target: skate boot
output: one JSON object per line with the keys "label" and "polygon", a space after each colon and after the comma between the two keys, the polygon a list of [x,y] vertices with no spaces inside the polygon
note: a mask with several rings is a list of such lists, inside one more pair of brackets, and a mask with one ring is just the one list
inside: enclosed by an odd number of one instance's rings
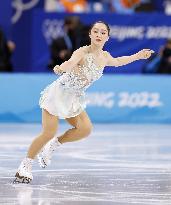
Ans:
{"label": "skate boot", "polygon": [[62,144],[59,142],[57,137],[55,137],[47,143],[42,150],[38,156],[38,161],[41,168],[45,168],[50,164],[53,152]]}
{"label": "skate boot", "polygon": [[16,177],[14,181],[12,182],[16,184],[17,183],[27,183],[27,184],[31,182],[33,178],[31,171],[32,169],[32,163],[33,159],[27,158],[25,158],[21,163],[15,176]]}

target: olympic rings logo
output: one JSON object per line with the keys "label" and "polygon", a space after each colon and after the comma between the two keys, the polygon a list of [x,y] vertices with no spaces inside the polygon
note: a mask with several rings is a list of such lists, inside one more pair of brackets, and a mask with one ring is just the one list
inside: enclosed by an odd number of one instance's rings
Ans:
{"label": "olympic rings logo", "polygon": [[12,18],[12,23],[14,24],[19,20],[22,15],[23,12],[27,10],[29,10],[36,6],[40,0],[30,0],[29,2],[25,3],[24,4],[23,0],[13,0],[12,2],[12,6],[15,10],[15,12]]}
{"label": "olympic rings logo", "polygon": [[48,44],[50,44],[52,40],[59,37],[59,36],[63,36],[64,35],[63,26],[63,20],[50,19],[46,19],[43,23],[42,25],[42,29],[43,35],[46,40]]}

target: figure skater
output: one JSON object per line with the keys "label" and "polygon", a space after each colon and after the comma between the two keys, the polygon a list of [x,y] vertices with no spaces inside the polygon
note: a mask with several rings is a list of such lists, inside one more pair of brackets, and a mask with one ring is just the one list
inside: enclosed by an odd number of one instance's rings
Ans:
{"label": "figure skater", "polygon": [[[69,60],[61,64],[54,67],[54,73],[62,75],[43,91],[39,103],[41,109],[42,107],[42,132],[38,137],[34,139],[30,147],[26,156],[21,163],[15,176],[14,183],[28,183],[33,179],[32,172],[32,163],[37,154],[39,153],[38,158],[40,166],[44,168],[49,164],[54,150],[65,143],[80,140],[88,136],[91,132],[93,127],[90,119],[85,110],[86,106],[85,95],[85,90],[103,75],[104,66],[114,66],[116,67],[125,65],[137,60],[149,58],[154,51],[148,49],[144,49],[132,55],[114,58],[108,52],[103,50],[103,46],[109,39],[110,28],[105,22],[99,21],[94,23],[91,27],[89,34],[91,41],[90,45],[88,46],[81,47],[75,51]],[[58,137],[55,136],[58,126],[59,119],[65,119],[73,128],[68,130],[62,135]]]}

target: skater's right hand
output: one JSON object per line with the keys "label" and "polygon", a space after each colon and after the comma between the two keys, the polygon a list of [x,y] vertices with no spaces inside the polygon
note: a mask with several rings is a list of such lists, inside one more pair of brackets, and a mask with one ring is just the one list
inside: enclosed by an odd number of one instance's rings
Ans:
{"label": "skater's right hand", "polygon": [[138,60],[143,59],[149,59],[147,58],[151,57],[151,55],[155,52],[153,50],[149,49],[144,49],[140,50],[137,54],[136,52],[137,58]]}
{"label": "skater's right hand", "polygon": [[61,70],[59,65],[56,65],[53,69],[53,72],[54,70],[55,74],[60,75],[62,75],[63,71]]}

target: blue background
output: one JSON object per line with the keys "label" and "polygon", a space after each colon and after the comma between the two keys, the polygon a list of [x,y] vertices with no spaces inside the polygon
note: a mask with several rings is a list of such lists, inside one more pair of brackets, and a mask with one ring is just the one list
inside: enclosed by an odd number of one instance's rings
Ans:
{"label": "blue background", "polygon": [[[3,27],[7,37],[15,41],[16,45],[16,49],[14,53],[13,58],[14,70],[17,72],[48,72],[47,66],[49,59],[49,43],[44,35],[43,28],[46,21],[49,21],[51,25],[53,21],[59,21],[63,22],[64,17],[69,14],[63,13],[46,13],[43,8],[44,6],[44,1],[38,1],[36,5],[32,8],[27,10],[23,10],[21,16],[18,21],[12,24],[11,20],[17,10],[12,7],[12,2],[15,2],[10,0],[0,1],[0,25]],[[112,26],[126,27],[129,26],[136,28],[138,26],[144,26],[144,35],[147,29],[151,26],[166,26],[171,27],[171,16],[166,16],[161,13],[153,12],[148,14],[142,13],[137,13],[133,15],[118,15],[114,13],[88,14],[80,14],[81,20],[86,24],[90,24],[97,20],[104,20]],[[163,45],[167,38],[171,37],[168,31],[168,36],[161,37],[154,39],[155,38],[150,39],[145,36],[139,40],[135,38],[129,38],[125,40],[121,41],[111,36],[109,43],[107,43],[105,48],[115,57],[132,54],[143,48],[149,48],[154,49],[157,53],[161,45]],[[121,69],[115,70],[115,73],[141,73],[143,68],[146,63],[145,61],[140,61],[126,66]],[[157,6],[158,11],[162,11],[164,1],[158,0],[154,2]],[[22,0],[21,3],[28,4],[32,0]],[[113,72],[113,69],[108,69],[107,72]]]}
{"label": "blue background", "polygon": [[[49,13],[45,13],[41,10],[35,10],[28,15],[23,16],[22,20],[18,22],[15,26],[13,30],[15,40],[18,46],[15,56],[16,67],[16,71],[22,71],[24,67],[29,71],[33,72],[48,71],[47,66],[49,59],[49,45],[47,40],[45,37],[45,30],[43,33],[45,22],[49,21],[51,26],[55,20],[58,22],[62,21],[66,14]],[[138,26],[143,26],[144,30],[144,37],[138,40],[136,36],[132,38],[130,37],[122,41],[112,37],[112,35],[105,47],[114,57],[133,54],[141,49],[146,48],[150,48],[158,52],[161,45],[163,45],[166,40],[166,33],[165,37],[151,38],[151,39],[146,37],[146,33],[150,26],[167,26],[171,31],[171,17],[160,14],[155,13],[151,14],[142,14],[128,15],[106,14],[80,14],[81,19],[85,24],[89,24],[97,20],[103,20],[107,22],[112,26],[123,26],[125,27],[130,26],[135,28]],[[115,73],[141,73],[146,61],[140,61],[123,67],[120,71],[120,69],[115,70]],[[24,26],[23,32],[19,33],[20,27],[23,28]],[[49,26],[47,30],[54,28]],[[108,69],[109,73],[114,70]],[[23,51],[22,54],[18,51]]]}
{"label": "blue background", "polygon": [[[169,76],[141,76],[137,75],[131,76],[115,75],[105,75],[88,89],[87,96],[89,103],[87,107],[87,111],[93,122],[104,123],[120,122],[123,123],[171,123],[171,108],[170,104],[171,100],[170,90],[171,86],[171,81]],[[8,74],[0,75],[1,88],[0,89],[1,96],[0,105],[0,122],[41,122],[41,110],[38,105],[41,90],[43,89],[57,78],[55,74],[16,74],[12,75]],[[126,94],[126,97],[122,96]],[[143,97],[144,93],[146,97]]]}

